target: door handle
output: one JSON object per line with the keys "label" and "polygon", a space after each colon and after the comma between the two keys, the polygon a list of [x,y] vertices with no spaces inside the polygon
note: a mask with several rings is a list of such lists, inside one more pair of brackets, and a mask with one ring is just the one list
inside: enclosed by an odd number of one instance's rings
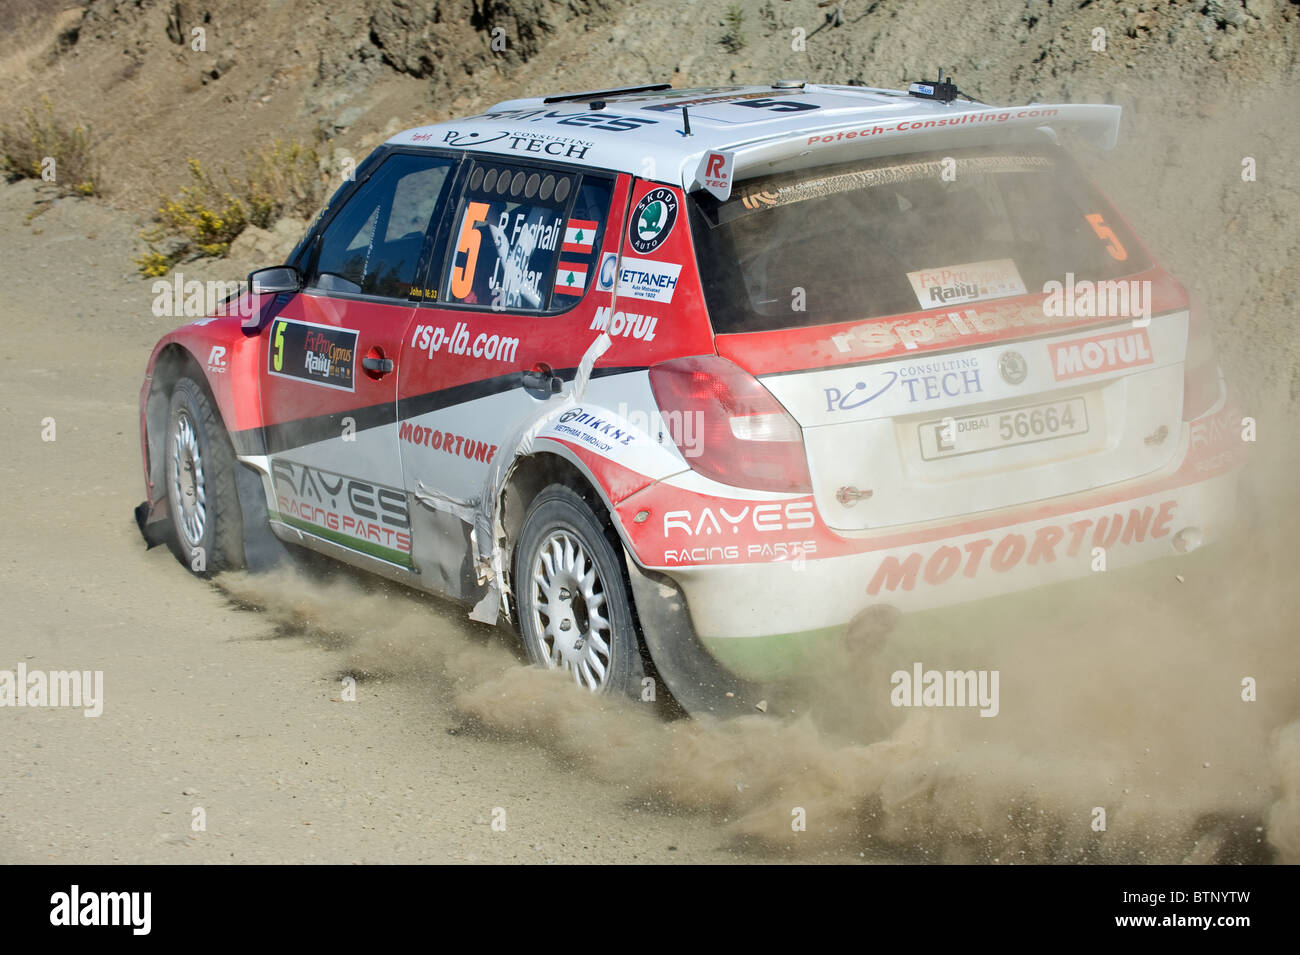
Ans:
{"label": "door handle", "polygon": [[553,374],[549,369],[541,368],[521,372],[522,384],[527,390],[540,391],[549,394],[558,394],[562,391],[563,379]]}
{"label": "door handle", "polygon": [[394,370],[394,363],[393,359],[370,356],[365,356],[362,362],[363,368],[367,371],[382,375],[390,373]]}

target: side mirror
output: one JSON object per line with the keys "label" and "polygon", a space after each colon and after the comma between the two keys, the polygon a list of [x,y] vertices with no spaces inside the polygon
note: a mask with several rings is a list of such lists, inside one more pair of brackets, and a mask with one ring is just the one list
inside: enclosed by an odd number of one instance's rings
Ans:
{"label": "side mirror", "polygon": [[255,334],[260,332],[266,320],[274,309],[274,298],[261,299],[262,295],[273,296],[278,293],[298,291],[302,286],[302,277],[296,268],[283,266],[261,269],[251,272],[248,277],[248,295],[242,300],[252,307],[251,312],[242,318],[241,324],[246,333]]}
{"label": "side mirror", "polygon": [[258,269],[250,273],[248,281],[249,291],[254,295],[296,292],[302,288],[302,277],[296,268],[285,266]]}

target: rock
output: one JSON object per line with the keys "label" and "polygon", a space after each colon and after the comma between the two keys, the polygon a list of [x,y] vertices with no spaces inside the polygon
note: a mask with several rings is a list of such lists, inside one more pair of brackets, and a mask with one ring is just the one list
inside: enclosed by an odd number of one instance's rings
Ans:
{"label": "rock", "polygon": [[165,236],[152,244],[153,249],[170,260],[176,259],[183,254],[189,245],[189,240],[180,236]]}
{"label": "rock", "polygon": [[277,252],[284,240],[269,231],[251,225],[246,227],[230,245],[229,258],[262,263],[266,265],[276,264],[280,261],[277,257]]}
{"label": "rock", "polygon": [[271,228],[271,232],[278,240],[289,243],[285,250],[286,254],[305,234],[308,227],[308,221],[291,217],[283,217],[275,222]]}
{"label": "rock", "polygon": [[1244,25],[1248,18],[1240,3],[1235,0],[1208,0],[1205,6],[1206,13],[1218,24],[1229,24],[1240,27]]}
{"label": "rock", "polygon": [[334,122],[335,129],[345,130],[351,126],[367,112],[366,107],[354,106],[340,112]]}
{"label": "rock", "polygon": [[270,229],[262,229],[255,226],[247,226],[231,244],[227,258],[238,263],[247,263],[253,268],[267,267],[283,263],[293,249],[306,233],[309,224],[304,220],[292,217],[284,217],[274,223]]}
{"label": "rock", "polygon": [[383,61],[397,71],[419,78],[431,77],[439,73],[439,63],[445,58],[450,58],[450,45],[452,24],[463,22],[460,17],[444,17],[443,4],[436,0],[381,7],[371,14],[369,35],[372,42],[379,48]]}

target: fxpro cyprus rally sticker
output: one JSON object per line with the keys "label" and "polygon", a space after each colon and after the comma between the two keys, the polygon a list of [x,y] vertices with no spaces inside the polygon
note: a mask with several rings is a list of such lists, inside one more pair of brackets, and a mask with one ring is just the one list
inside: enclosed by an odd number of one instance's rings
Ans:
{"label": "fxpro cyprus rally sticker", "polygon": [[907,277],[922,309],[927,309],[1027,293],[1013,260],[1002,259],[925,269],[907,273]]}

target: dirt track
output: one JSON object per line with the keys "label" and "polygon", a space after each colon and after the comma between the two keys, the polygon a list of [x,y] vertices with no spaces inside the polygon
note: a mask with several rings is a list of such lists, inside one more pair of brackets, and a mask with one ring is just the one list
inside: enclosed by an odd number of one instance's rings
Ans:
{"label": "dirt track", "polygon": [[[458,610],[341,574],[237,576],[212,585],[189,578],[163,547],[146,552],[129,514],[141,496],[135,413],[139,377],[152,340],[176,320],[151,318],[147,284],[124,270],[118,252],[130,232],[108,208],[67,200],[19,229],[0,265],[0,310],[12,330],[1,382],[5,548],[0,596],[0,667],[104,670],[104,715],[92,720],[71,709],[0,710],[9,773],[0,784],[0,862],[754,861],[763,859],[856,860],[1266,859],[1297,851],[1295,602],[1284,535],[1266,535],[1184,568],[1186,588],[1167,569],[1017,602],[1012,616],[975,613],[902,627],[873,668],[850,661],[823,691],[821,712],[799,718],[757,717],[728,725],[677,721],[600,703],[521,663],[498,632],[466,623]],[[1019,712],[989,722],[930,712],[902,722],[862,689],[886,667],[918,657],[932,664],[995,661]],[[22,222],[35,191],[24,183],[0,189],[0,221]],[[1089,806],[1117,809],[1106,842],[1088,834]],[[1235,702],[1241,673],[1260,675],[1260,703]],[[342,675],[358,677],[358,702],[339,702]],[[790,833],[792,806],[809,809],[809,832]],[[206,832],[190,830],[194,808],[206,811]],[[41,441],[45,418],[55,419],[56,441]],[[497,807],[506,810],[506,832],[490,826]]]}
{"label": "dirt track", "polygon": [[[189,578],[163,547],[146,552],[130,515],[141,494],[136,408],[138,384],[151,343],[172,321],[151,319],[145,282],[128,274],[119,253],[133,234],[116,216],[87,204],[61,204],[10,241],[0,265],[0,307],[11,336],[0,380],[0,438],[6,450],[0,476],[7,526],[0,583],[0,668],[104,670],[105,713],[91,720],[76,710],[3,710],[2,750],[9,770],[0,781],[0,862],[148,862],[708,861],[731,857],[709,818],[658,811],[630,801],[627,793],[561,767],[529,744],[450,734],[464,722],[436,677],[405,660],[402,678],[360,680],[357,703],[339,703],[341,673],[356,662],[325,634],[285,635],[267,616],[235,610],[221,589]],[[433,640],[442,632],[474,642],[458,613],[433,605],[424,619]],[[18,224],[31,207],[29,186],[0,187],[0,220]],[[195,806],[206,809],[207,832],[190,831]],[[506,832],[490,829],[494,807],[506,808]],[[56,441],[41,441],[42,419],[55,418]],[[508,652],[487,650],[488,658],[511,664]]]}

